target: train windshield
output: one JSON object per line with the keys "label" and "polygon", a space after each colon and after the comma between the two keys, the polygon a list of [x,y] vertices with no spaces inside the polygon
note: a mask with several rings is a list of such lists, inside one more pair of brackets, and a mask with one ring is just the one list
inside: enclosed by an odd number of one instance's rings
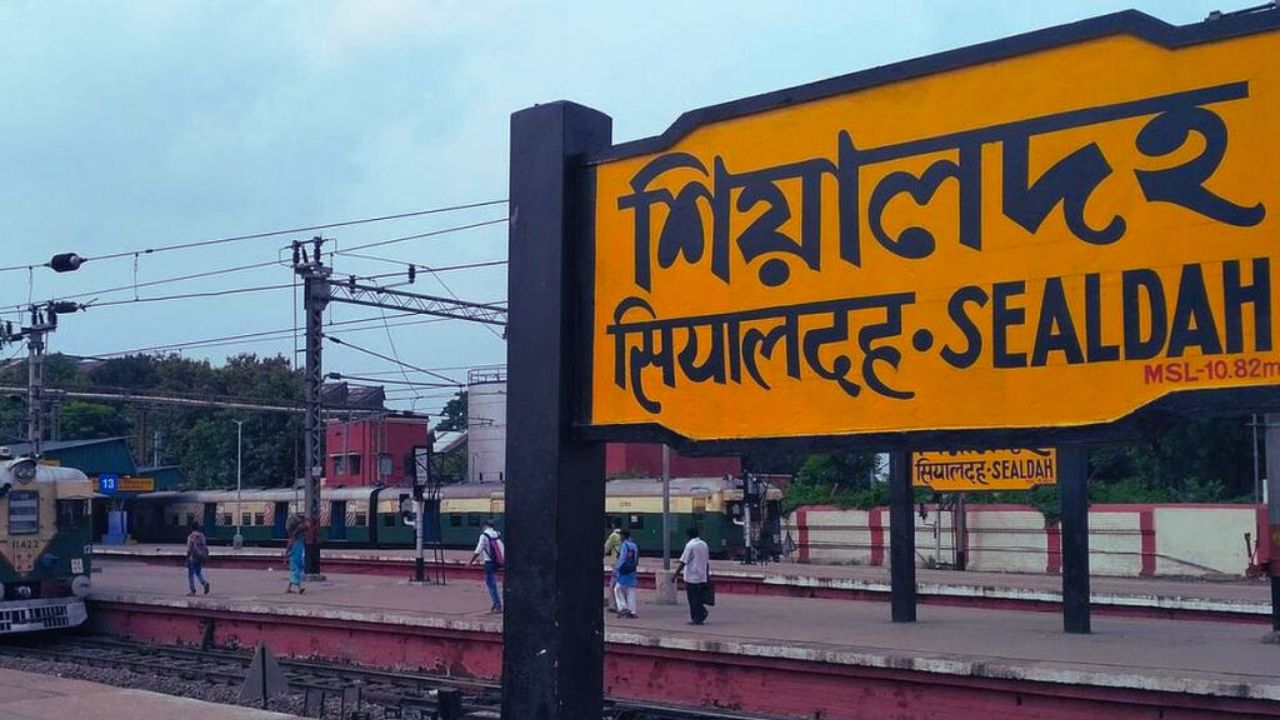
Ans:
{"label": "train windshield", "polygon": [[21,534],[32,534],[39,531],[39,497],[36,491],[12,491],[9,497],[9,532],[14,535]]}
{"label": "train windshield", "polygon": [[82,526],[85,520],[88,501],[82,500],[59,500],[57,502],[57,519],[58,527],[62,529],[74,529]]}

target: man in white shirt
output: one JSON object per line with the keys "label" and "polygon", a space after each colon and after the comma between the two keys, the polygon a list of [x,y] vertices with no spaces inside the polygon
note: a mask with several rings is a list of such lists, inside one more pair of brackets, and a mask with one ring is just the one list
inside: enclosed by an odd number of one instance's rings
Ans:
{"label": "man in white shirt", "polygon": [[689,539],[678,562],[676,573],[682,573],[685,584],[692,625],[703,625],[708,615],[708,611],[703,601],[709,586],[709,547],[699,536],[699,529],[695,526],[690,528],[685,532]]}
{"label": "man in white shirt", "polygon": [[497,586],[496,575],[498,570],[505,565],[505,549],[499,533],[495,527],[495,522],[490,519],[484,522],[484,528],[478,539],[474,554],[468,564],[473,564],[482,559],[485,571],[485,581],[491,600],[491,614],[502,614],[501,594]]}

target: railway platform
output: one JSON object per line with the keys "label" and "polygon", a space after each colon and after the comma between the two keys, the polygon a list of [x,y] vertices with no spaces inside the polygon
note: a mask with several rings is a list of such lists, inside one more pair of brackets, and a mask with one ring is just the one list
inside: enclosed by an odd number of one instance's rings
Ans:
{"label": "railway platform", "polygon": [[[706,626],[690,627],[685,606],[657,606],[641,601],[640,619],[606,618],[606,691],[615,698],[660,699],[675,704],[790,718],[936,717],[1151,718],[1280,717],[1280,679],[1273,672],[1280,647],[1261,644],[1262,629],[1237,623],[1096,617],[1092,636],[1065,635],[1058,616],[997,608],[921,606],[919,623],[892,625],[885,605],[827,599],[724,595]],[[436,672],[466,681],[498,679],[501,671],[501,618],[489,615],[483,586],[475,580],[454,578],[445,586],[412,586],[403,578],[326,571],[328,580],[310,585],[305,595],[285,594],[286,577],[280,569],[209,567],[212,594],[187,597],[185,574],[180,568],[104,558],[91,595],[92,622],[103,633],[153,642],[248,647],[262,641],[278,653]]]}
{"label": "railway platform", "polygon": [[187,698],[136,689],[126,689],[84,681],[0,668],[0,717],[10,720],[64,720],[68,718],[92,718],[96,720],[134,720],[141,717],[150,720],[189,720],[194,717],[203,720],[288,720],[294,716],[242,707],[209,703]]}
{"label": "railway platform", "polygon": [[[1236,579],[1117,578],[1096,576],[1091,579],[1093,614],[1103,616],[1209,620],[1266,625],[1271,623],[1270,587],[1264,582]],[[712,560],[712,571],[721,593],[804,598],[889,601],[889,573],[886,567],[859,565],[821,565],[784,562],[750,566],[727,560]],[[938,605],[1060,612],[1062,595],[1061,578],[1055,575],[917,569],[919,603]],[[325,568],[341,573],[381,575],[402,578],[411,572],[414,551],[394,549],[326,549],[323,555]],[[161,565],[182,564],[185,550],[181,545],[140,545],[97,546],[95,556]],[[211,547],[210,568],[265,568],[282,564],[280,549]],[[445,568],[450,578],[479,579],[483,570],[465,565],[469,551],[445,550]],[[644,558],[640,570],[641,585],[652,589],[658,558]]]}

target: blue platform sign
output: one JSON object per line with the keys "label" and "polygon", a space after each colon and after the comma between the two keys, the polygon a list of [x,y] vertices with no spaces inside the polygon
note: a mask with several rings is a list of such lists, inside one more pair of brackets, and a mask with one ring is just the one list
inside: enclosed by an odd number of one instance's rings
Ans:
{"label": "blue platform sign", "polygon": [[99,492],[109,495],[117,493],[119,479],[118,475],[105,473],[99,475],[98,482],[99,488]]}

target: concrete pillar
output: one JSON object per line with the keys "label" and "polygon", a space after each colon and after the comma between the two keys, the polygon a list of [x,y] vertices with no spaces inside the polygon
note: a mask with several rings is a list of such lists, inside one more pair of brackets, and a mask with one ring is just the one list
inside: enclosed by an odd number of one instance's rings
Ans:
{"label": "concrete pillar", "polygon": [[673,570],[657,569],[655,572],[655,584],[654,603],[660,605],[677,605],[677,585],[675,581],[676,575]]}

